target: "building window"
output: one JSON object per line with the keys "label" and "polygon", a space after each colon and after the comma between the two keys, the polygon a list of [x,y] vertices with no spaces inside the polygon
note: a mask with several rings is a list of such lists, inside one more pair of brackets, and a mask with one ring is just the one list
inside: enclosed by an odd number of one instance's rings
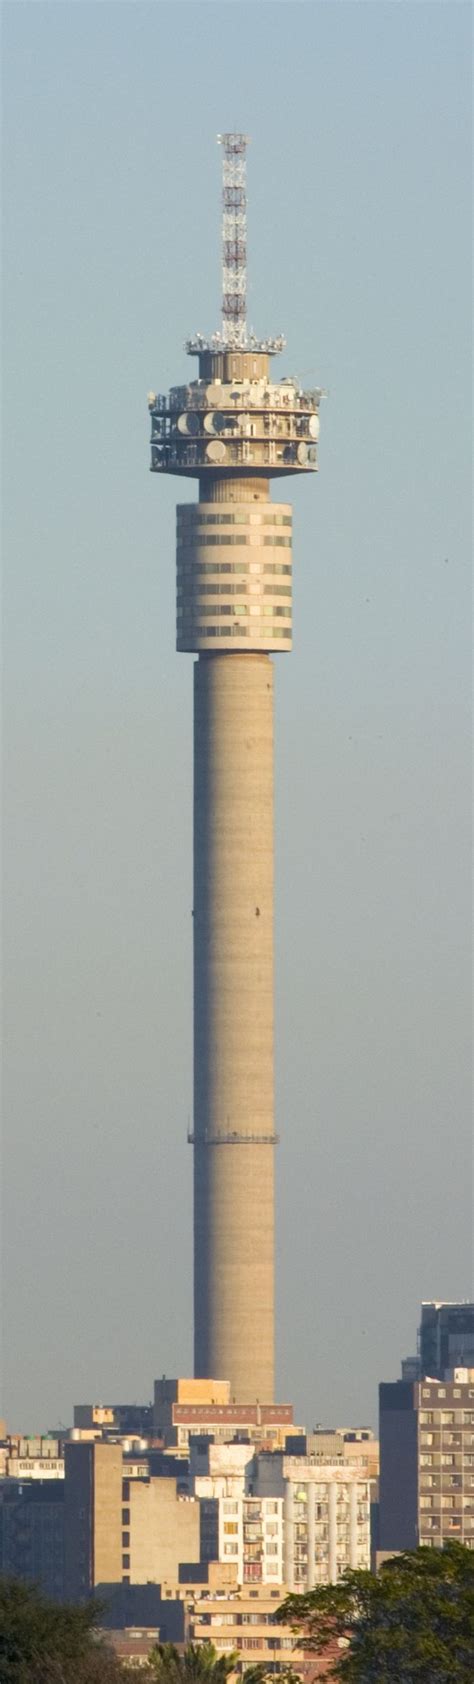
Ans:
{"label": "building window", "polygon": [[129,1531],[122,1531],[122,1549],[128,1549],[130,1545],[130,1535]]}
{"label": "building window", "polygon": [[123,1570],[130,1569],[130,1555],[125,1553],[122,1557],[122,1566]]}

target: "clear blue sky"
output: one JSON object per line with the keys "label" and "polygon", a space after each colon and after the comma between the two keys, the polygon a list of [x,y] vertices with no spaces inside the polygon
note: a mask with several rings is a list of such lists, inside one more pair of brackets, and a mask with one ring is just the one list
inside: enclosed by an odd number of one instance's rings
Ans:
{"label": "clear blue sky", "polygon": [[376,1381],[397,1376],[400,1356],[413,1348],[420,1298],[471,1294],[469,970],[470,85],[470,8],[462,4],[280,3],[22,4],[4,7],[5,246],[4,447],[7,493],[5,529],[5,1087],[4,1408],[14,1429],[70,1422],[73,1399],[149,1398],[155,1374],[189,1373],[191,1362],[191,1154],[184,1141],[191,1112],[191,659],[174,655],[174,487],[149,476],[146,392],[187,378],[184,336],[219,325],[219,130],[236,126],[249,132],[250,319],[258,332],[288,336],[279,370],[325,386],[319,479],[294,489],[296,591],[294,653],[277,659],[277,1037],[279,1392],[308,1423],[376,1419]]}

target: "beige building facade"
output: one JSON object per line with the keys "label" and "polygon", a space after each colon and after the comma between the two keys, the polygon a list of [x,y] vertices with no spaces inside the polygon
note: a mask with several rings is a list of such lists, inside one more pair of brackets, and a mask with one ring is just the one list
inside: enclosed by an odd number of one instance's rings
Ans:
{"label": "beige building facade", "polygon": [[182,1563],[200,1563],[200,1502],[178,1494],[176,1479],[142,1474],[134,1479],[120,1444],[73,1442],[65,1446],[65,1582],[67,1599],[81,1601],[98,1586],[160,1583],[166,1578],[177,1582]]}

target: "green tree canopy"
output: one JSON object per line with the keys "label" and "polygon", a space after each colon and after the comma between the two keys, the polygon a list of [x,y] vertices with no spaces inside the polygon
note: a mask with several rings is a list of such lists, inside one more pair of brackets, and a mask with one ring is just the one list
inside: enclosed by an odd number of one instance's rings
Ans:
{"label": "green tree canopy", "polygon": [[204,1643],[189,1643],[181,1652],[173,1643],[159,1643],[149,1657],[149,1671],[158,1684],[225,1684],[229,1675],[234,1669],[239,1658],[236,1652],[227,1652],[219,1655],[211,1642]]}
{"label": "green tree canopy", "polygon": [[[158,1644],[151,1654],[147,1666],[139,1675],[150,1684],[180,1684],[224,1684],[230,1674],[241,1666],[241,1657],[237,1651],[230,1651],[219,1654],[211,1642],[203,1643],[190,1643],[181,1651],[171,1643]],[[271,1675],[264,1664],[258,1663],[243,1670],[243,1684],[268,1684]],[[279,1676],[279,1684],[301,1684],[298,1676],[286,1667]]]}
{"label": "green tree canopy", "polygon": [[102,1643],[96,1629],[101,1610],[99,1605],[91,1601],[79,1607],[53,1603],[41,1594],[35,1586],[19,1581],[0,1578],[0,1684],[116,1684],[123,1679],[123,1670],[111,1652]]}
{"label": "green tree canopy", "polygon": [[290,1595],[277,1611],[276,1619],[290,1625],[304,1645],[322,1657],[336,1638],[341,1644],[339,1659],[328,1663],[326,1676],[347,1684],[474,1684],[474,1552],[454,1540],[441,1549],[422,1548],[387,1559],[377,1576],[363,1571],[348,1571],[337,1584],[322,1586],[302,1595]]}

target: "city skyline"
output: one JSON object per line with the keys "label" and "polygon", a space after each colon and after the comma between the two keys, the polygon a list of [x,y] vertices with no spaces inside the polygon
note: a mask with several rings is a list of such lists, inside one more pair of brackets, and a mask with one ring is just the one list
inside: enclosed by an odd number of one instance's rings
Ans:
{"label": "city skyline", "polygon": [[[292,1396],[298,1418],[370,1418],[391,1353],[411,1346],[413,1305],[420,1298],[469,1296],[471,1263],[467,904],[469,871],[467,578],[462,534],[469,505],[468,386],[465,377],[468,77],[465,8],[300,7],[306,54],[286,7],[268,7],[253,20],[255,58],[238,121],[251,133],[252,322],[288,331],[280,372],[329,387],[317,498],[299,493],[295,542],[297,660],[279,666],[277,869],[279,1218],[278,1396]],[[190,1373],[190,1256],[176,1242],[189,1228],[191,840],[189,717],[183,666],[173,655],[173,485],[158,516],[156,485],[146,480],[142,393],[152,377],[180,378],[176,350],[187,328],[214,326],[218,270],[217,161],[209,140],[231,114],[217,75],[230,48],[247,68],[247,51],[225,8],[204,8],[135,6],[6,9],[9,276],[5,388],[12,443],[6,618],[8,879],[5,979],[9,1000],[4,1162],[11,1212],[5,1247],[5,1412],[26,1428],[79,1395],[139,1392],[149,1372]],[[159,107],[169,114],[179,85],[185,110],[172,152],[154,154],[154,69],[160,62]],[[260,88],[271,40],[272,91]],[[38,1294],[50,1314],[47,1343],[38,1313]],[[197,62],[201,99],[197,126],[192,97]],[[24,431],[34,407],[26,482]]]}

